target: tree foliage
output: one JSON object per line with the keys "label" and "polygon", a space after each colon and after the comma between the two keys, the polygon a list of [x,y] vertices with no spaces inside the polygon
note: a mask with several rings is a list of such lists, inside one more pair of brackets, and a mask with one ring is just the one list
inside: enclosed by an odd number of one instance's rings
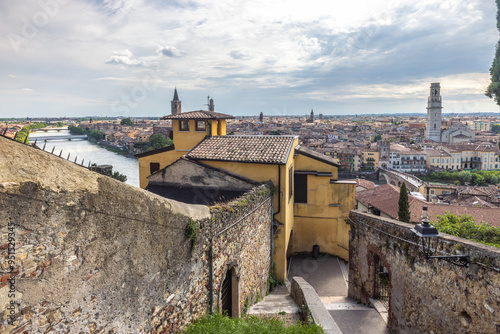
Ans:
{"label": "tree foliage", "polygon": [[491,131],[496,133],[500,133],[500,124],[493,124],[491,128]]}
{"label": "tree foliage", "polygon": [[171,139],[169,138],[165,138],[163,135],[159,134],[155,134],[151,136],[149,140],[149,143],[153,149],[157,149],[172,145],[173,143]]}
{"label": "tree foliage", "polygon": [[29,139],[28,139],[30,131],[30,130],[29,126],[24,126],[16,135],[15,140],[22,143],[29,143]]}
{"label": "tree foliage", "polygon": [[488,223],[476,224],[474,218],[467,214],[460,215],[458,216],[447,212],[443,215],[436,215],[437,220],[432,223],[438,230],[438,231],[449,234],[500,248],[500,228],[492,226]]}
{"label": "tree foliage", "polygon": [[127,180],[127,176],[118,172],[119,171],[115,171],[112,175],[111,177],[122,182],[125,182]]}
{"label": "tree foliage", "polygon": [[400,194],[398,204],[398,219],[403,222],[410,223],[411,215],[410,211],[408,193],[407,189],[406,184],[407,183],[403,182],[400,188]]}
{"label": "tree foliage", "polygon": [[129,118],[125,118],[121,120],[120,124],[123,125],[130,126],[134,126],[134,125],[133,121]]}
{"label": "tree foliage", "polygon": [[86,130],[80,127],[75,126],[71,125],[69,125],[68,128],[71,134],[74,135],[79,135],[86,134]]}
{"label": "tree foliage", "polygon": [[[486,90],[485,95],[491,98],[493,98],[496,103],[500,106],[500,45],[497,41],[495,55],[492,64],[490,68],[490,79],[491,81],[489,85]],[[497,8],[497,28],[500,32],[500,0],[496,0]]]}
{"label": "tree foliage", "polygon": [[450,181],[455,184],[459,185],[472,184],[481,186],[490,184],[494,185],[498,184],[500,177],[500,171],[486,170],[477,170],[454,172],[450,172],[445,170],[438,172],[432,172],[429,176],[431,180],[439,180]]}
{"label": "tree foliage", "polygon": [[378,142],[378,141],[382,140],[382,136],[379,134],[378,134],[374,136],[374,142]]}

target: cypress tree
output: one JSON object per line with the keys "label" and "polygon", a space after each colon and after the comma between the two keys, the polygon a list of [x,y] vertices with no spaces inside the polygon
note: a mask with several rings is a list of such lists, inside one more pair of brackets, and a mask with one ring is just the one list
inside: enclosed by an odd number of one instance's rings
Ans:
{"label": "cypress tree", "polygon": [[398,219],[403,222],[410,223],[411,215],[409,207],[409,201],[407,188],[405,183],[404,181],[400,188],[400,192],[398,204]]}
{"label": "cypress tree", "polygon": [[[493,98],[497,105],[500,105],[500,43],[497,41],[495,55],[492,64],[490,68],[490,83],[486,90],[485,95],[491,98]],[[497,13],[496,17],[497,21],[497,28],[500,32],[500,0],[496,0],[497,8]]]}

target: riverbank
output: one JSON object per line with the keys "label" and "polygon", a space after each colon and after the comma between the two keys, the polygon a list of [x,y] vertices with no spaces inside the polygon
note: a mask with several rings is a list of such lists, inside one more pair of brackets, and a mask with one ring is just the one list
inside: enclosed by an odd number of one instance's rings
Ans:
{"label": "riverbank", "polygon": [[132,158],[137,159],[134,155],[134,154],[128,151],[124,151],[121,147],[114,145],[104,141],[98,141],[93,138],[89,137],[88,140],[89,142],[109,151],[120,155],[128,158]]}

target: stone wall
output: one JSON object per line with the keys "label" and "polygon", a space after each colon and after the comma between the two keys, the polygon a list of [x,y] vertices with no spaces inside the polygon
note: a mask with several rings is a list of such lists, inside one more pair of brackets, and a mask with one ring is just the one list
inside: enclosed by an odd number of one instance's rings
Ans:
{"label": "stone wall", "polygon": [[[233,203],[213,208],[199,205],[188,205],[160,197],[148,192],[86,170],[72,163],[27,146],[0,138],[0,333],[169,333],[177,331],[194,319],[203,315],[209,310],[209,240],[214,234],[242,218],[235,226],[214,239],[214,305],[218,305],[217,294],[228,264],[237,268],[240,304],[264,291],[270,264],[271,196],[267,186],[255,188]],[[191,240],[184,233],[190,221],[199,224],[197,243],[193,249]]]}
{"label": "stone wall", "polygon": [[390,219],[376,216],[355,210],[350,213],[351,221],[349,271],[349,296],[369,305],[369,298],[375,296],[375,267],[380,261],[389,273],[389,328],[395,333],[500,333],[500,249],[444,234],[432,243],[432,247],[438,250],[438,256],[443,252],[456,255],[463,254],[469,255],[471,259],[470,267],[459,267],[442,260],[424,258],[419,252],[417,236],[409,230],[415,226]]}

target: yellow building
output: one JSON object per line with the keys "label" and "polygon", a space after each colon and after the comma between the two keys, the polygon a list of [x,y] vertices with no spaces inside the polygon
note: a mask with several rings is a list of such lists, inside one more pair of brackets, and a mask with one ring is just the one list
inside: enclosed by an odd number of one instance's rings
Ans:
{"label": "yellow building", "polygon": [[374,170],[378,168],[379,162],[379,155],[380,157],[378,150],[368,150],[362,152],[362,165],[364,169],[372,169]]}
{"label": "yellow building", "polygon": [[213,136],[206,138],[187,154],[187,158],[260,182],[272,181],[275,187],[274,204],[274,218],[277,226],[274,241],[274,261],[276,273],[280,280],[286,279],[287,265],[287,256],[299,252],[311,252],[314,245],[318,245],[322,251],[348,260],[348,236],[349,226],[345,221],[348,217],[349,211],[354,208],[355,182],[338,182],[338,164],[336,160],[299,146],[297,136]]}
{"label": "yellow building", "polygon": [[147,177],[154,172],[169,165],[187,153],[207,136],[213,136],[217,135],[222,136],[226,135],[226,120],[234,118],[233,116],[211,111],[200,110],[166,116],[162,119],[172,119],[173,143],[173,148],[172,146],[142,153],[136,155],[139,161],[139,169],[140,187],[145,189],[148,183]]}
{"label": "yellow building", "polygon": [[[349,226],[345,221],[348,217],[349,211],[354,208],[355,182],[347,182],[338,181],[338,164],[336,160],[299,146],[297,136],[233,136],[215,135],[215,129],[225,129],[225,123],[219,126],[212,125],[202,137],[196,130],[196,124],[192,118],[193,114],[189,115],[189,132],[178,134],[184,130],[181,120],[187,120],[183,113],[167,117],[173,120],[175,148],[169,147],[137,155],[139,159],[141,183],[141,187],[147,187],[147,181],[141,181],[155,171],[167,166],[185,154],[185,158],[196,161],[260,182],[272,181],[275,187],[274,198],[274,207],[275,229],[273,250],[274,254],[275,273],[280,280],[286,280],[287,264],[287,256],[297,252],[311,252],[314,245],[318,245],[321,252],[332,254],[348,260],[348,238]],[[188,146],[194,147],[189,151]],[[190,138],[189,133],[194,137]]]}

